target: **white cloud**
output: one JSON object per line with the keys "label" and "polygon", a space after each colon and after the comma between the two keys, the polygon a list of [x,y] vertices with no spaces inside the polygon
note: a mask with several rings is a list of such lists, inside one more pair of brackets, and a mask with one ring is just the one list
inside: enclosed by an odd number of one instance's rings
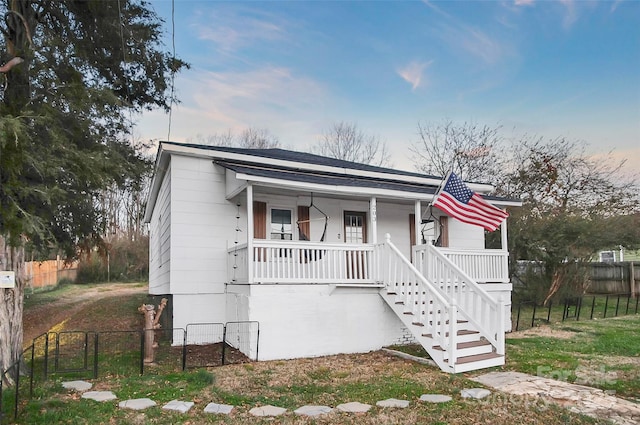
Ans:
{"label": "white cloud", "polygon": [[424,73],[425,69],[431,65],[433,61],[421,62],[413,61],[397,71],[400,76],[411,85],[414,91],[419,87],[425,85],[424,77]]}
{"label": "white cloud", "polygon": [[[325,88],[310,78],[293,74],[291,70],[281,67],[266,67],[244,72],[211,72],[199,70],[187,71],[176,79],[177,95],[184,103],[175,106],[172,115],[171,140],[183,140],[200,134],[204,136],[252,127],[266,128],[284,143],[286,139],[296,140],[302,138],[308,143],[314,125],[325,109],[329,100]],[[137,127],[142,139],[167,139],[168,116],[158,110],[144,114]]]}
{"label": "white cloud", "polygon": [[514,0],[514,5],[519,6],[530,6],[534,5],[535,1],[536,0]]}
{"label": "white cloud", "polygon": [[563,19],[563,28],[567,30],[571,28],[578,18],[575,2],[574,0],[559,0],[561,4],[565,7],[565,13]]}
{"label": "white cloud", "polygon": [[217,50],[224,53],[234,52],[242,48],[261,42],[271,42],[284,41],[289,38],[286,22],[277,16],[268,14],[262,11],[245,7],[223,7],[221,3],[216,3],[216,8],[205,13],[199,14],[197,22],[192,25],[195,30],[198,39],[215,43]]}
{"label": "white cloud", "polygon": [[623,0],[615,0],[614,2],[613,0],[610,10],[611,14],[612,13],[616,11],[617,7],[621,4]]}

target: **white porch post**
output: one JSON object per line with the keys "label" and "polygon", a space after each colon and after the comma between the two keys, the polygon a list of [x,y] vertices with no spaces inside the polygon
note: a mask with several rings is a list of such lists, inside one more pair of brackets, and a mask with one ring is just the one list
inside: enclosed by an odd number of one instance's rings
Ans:
{"label": "white porch post", "polygon": [[377,244],[377,201],[375,197],[370,198],[370,207],[371,227],[371,231],[372,235],[371,239],[373,244]]}
{"label": "white porch post", "polygon": [[[501,222],[501,247],[503,251],[508,251],[507,227],[507,218]],[[508,277],[509,275],[508,255],[502,266],[503,270],[502,271],[502,276]]]}
{"label": "white porch post", "polygon": [[421,204],[421,200],[416,200],[414,208],[414,217],[415,237],[416,245],[422,245],[421,227],[422,223]]}
{"label": "white porch post", "polygon": [[507,229],[507,220],[505,219],[501,224],[501,249],[506,251],[507,249],[508,251]]}
{"label": "white porch post", "polygon": [[247,273],[248,283],[253,283],[254,266],[253,255],[254,255],[253,250],[254,223],[253,210],[253,186],[249,182],[246,189],[247,207]]}

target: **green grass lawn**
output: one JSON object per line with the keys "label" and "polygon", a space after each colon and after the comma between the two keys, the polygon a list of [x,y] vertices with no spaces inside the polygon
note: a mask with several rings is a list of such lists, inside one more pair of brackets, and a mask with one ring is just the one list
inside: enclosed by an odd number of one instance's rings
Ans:
{"label": "green grass lawn", "polygon": [[[467,378],[489,370],[451,376],[433,367],[393,357],[382,352],[282,361],[261,362],[185,371],[166,371],[162,366],[141,376],[134,366],[123,372],[118,368],[119,344],[105,340],[114,354],[100,356],[100,372],[98,380],[84,375],[94,386],[93,390],[107,390],[115,392],[118,401],[102,403],[81,399],[79,395],[62,387],[61,381],[75,379],[76,375],[54,374],[48,381],[36,380],[33,399],[28,400],[29,382],[21,381],[18,424],[176,424],[180,423],[269,424],[512,424],[603,424],[607,422],[586,417],[537,399],[495,393],[486,400],[461,399],[459,390],[479,386]],[[612,391],[621,396],[633,398],[640,394],[640,361],[640,315],[600,320],[568,321],[539,327],[525,336],[508,335],[506,369],[547,376],[585,384]],[[70,316],[65,329],[85,329],[105,322],[105,330],[117,320],[123,327],[141,320],[135,308],[144,300],[144,293],[102,300],[98,305],[89,305]],[[367,403],[374,406],[368,413],[357,415],[335,412],[326,417],[313,419],[298,417],[291,412],[304,404],[335,406],[352,401]],[[268,404],[287,408],[289,413],[278,419],[260,419],[250,416],[248,412],[252,407]],[[116,407],[119,400],[144,397],[152,398],[159,405],[143,411],[124,410]],[[30,306],[46,304],[81,288],[74,286],[36,295]],[[163,411],[160,406],[174,399],[196,402],[193,408],[187,415]],[[203,409],[210,401],[238,406],[230,416],[204,414]],[[390,410],[376,407],[375,402],[388,398],[405,399],[411,401],[410,408]],[[4,424],[12,421],[15,389],[5,389],[3,397]],[[426,404],[417,400],[425,392],[452,395],[453,401],[443,404]],[[425,355],[421,347],[396,347],[417,355]],[[126,365],[137,363],[137,357],[127,360]]]}
{"label": "green grass lawn", "polygon": [[507,336],[507,369],[579,383],[615,392],[619,396],[636,399],[640,394],[640,314],[621,317],[595,320],[566,322],[553,324],[548,335],[533,335],[520,338],[515,334]]}
{"label": "green grass lawn", "polygon": [[[101,403],[79,398],[78,394],[62,388],[60,378],[39,385],[33,399],[24,406],[18,419],[17,424],[176,424],[187,423],[194,424],[213,423],[239,425],[246,424],[474,424],[482,423],[500,424],[600,424],[604,423],[531,398],[496,394],[484,400],[461,399],[460,389],[479,386],[460,375],[449,375],[434,368],[378,352],[365,354],[345,355],[283,361],[273,361],[227,366],[161,375],[130,376],[93,380],[94,390],[109,390],[115,393],[119,400]],[[352,401],[359,401],[373,406],[369,412],[358,415],[336,412],[321,418],[306,418],[295,415],[292,411],[306,404],[335,406]],[[283,417],[262,419],[251,416],[248,412],[253,407],[269,404],[286,408],[288,412]],[[117,408],[118,401],[145,397],[151,398],[159,405],[142,411],[134,411]],[[163,411],[161,405],[175,399],[195,402],[194,407],[186,414]],[[204,414],[203,409],[210,402],[236,405],[235,411],[229,416]],[[374,406],[376,402],[389,398],[407,399],[411,402],[408,409],[385,409]],[[453,401],[443,404],[430,404],[421,402],[417,399],[426,392],[453,396]]]}

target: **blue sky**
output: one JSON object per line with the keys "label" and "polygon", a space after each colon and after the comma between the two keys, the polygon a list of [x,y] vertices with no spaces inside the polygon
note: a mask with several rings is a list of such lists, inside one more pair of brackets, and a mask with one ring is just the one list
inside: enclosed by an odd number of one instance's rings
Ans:
{"label": "blue sky", "polygon": [[[181,103],[173,108],[170,137],[173,141],[253,127],[266,128],[281,141],[282,147],[307,151],[330,125],[339,121],[355,122],[363,131],[380,137],[392,150],[395,167],[413,170],[407,147],[417,141],[417,125],[448,120],[503,127],[506,137],[534,134],[548,138],[562,137],[586,141],[595,155],[613,150],[613,155],[635,163],[627,169],[640,173],[640,1],[511,0],[507,1],[275,1],[232,2],[175,0],[175,43],[177,55],[193,66],[176,77],[175,88]],[[166,140],[169,133],[168,115],[157,111],[143,114],[135,131],[139,138]],[[171,50],[171,1],[161,0],[151,2],[157,13],[166,20],[167,46]]]}

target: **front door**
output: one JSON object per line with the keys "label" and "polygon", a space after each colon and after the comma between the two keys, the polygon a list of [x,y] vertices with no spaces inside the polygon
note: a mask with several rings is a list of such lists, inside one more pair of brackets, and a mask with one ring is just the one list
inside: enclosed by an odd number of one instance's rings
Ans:
{"label": "front door", "polygon": [[[344,239],[345,243],[358,244],[362,244],[367,243],[366,214],[365,212],[344,211]],[[350,279],[367,279],[366,273],[367,269],[365,251],[354,250],[346,252],[346,265],[347,277]]]}
{"label": "front door", "polygon": [[344,239],[345,243],[367,243],[366,220],[366,213],[364,212],[344,211]]}

